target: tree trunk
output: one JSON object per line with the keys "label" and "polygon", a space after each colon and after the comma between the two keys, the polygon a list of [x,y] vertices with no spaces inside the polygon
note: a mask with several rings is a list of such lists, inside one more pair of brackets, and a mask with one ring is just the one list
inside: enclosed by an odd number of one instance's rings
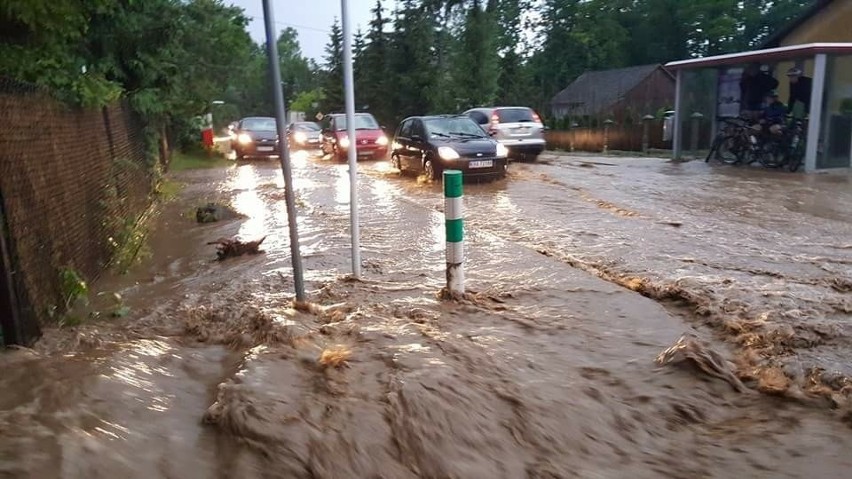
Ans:
{"label": "tree trunk", "polygon": [[170,151],[167,133],[165,125],[160,126],[159,145],[159,160],[161,165],[164,172],[167,172],[170,164],[171,151]]}

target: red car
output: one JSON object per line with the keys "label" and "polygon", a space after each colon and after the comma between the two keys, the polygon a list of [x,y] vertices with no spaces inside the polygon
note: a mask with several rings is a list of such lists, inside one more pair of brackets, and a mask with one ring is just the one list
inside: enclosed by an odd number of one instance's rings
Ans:
{"label": "red car", "polygon": [[[358,159],[385,159],[389,150],[389,141],[383,130],[373,116],[368,113],[355,113],[355,145]],[[326,122],[322,132],[322,150],[325,155],[331,155],[336,161],[346,161],[348,157],[348,150],[353,143],[348,136],[346,118],[346,114],[331,114],[326,117]]]}

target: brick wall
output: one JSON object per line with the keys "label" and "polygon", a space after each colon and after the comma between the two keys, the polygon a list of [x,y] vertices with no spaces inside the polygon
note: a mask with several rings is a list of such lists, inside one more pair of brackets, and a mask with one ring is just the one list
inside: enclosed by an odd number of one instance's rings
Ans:
{"label": "brick wall", "polygon": [[85,110],[68,107],[44,92],[29,86],[0,78],[0,228],[6,237],[10,271],[5,272],[11,279],[22,316],[20,328],[23,338],[11,338],[16,342],[29,342],[37,331],[35,324],[45,321],[48,307],[62,303],[59,275],[63,268],[72,268],[88,280],[95,279],[108,263],[114,248],[113,242],[127,223],[135,221],[148,207],[153,184],[152,170],[148,162],[142,125],[126,103],[117,103],[105,108]]}

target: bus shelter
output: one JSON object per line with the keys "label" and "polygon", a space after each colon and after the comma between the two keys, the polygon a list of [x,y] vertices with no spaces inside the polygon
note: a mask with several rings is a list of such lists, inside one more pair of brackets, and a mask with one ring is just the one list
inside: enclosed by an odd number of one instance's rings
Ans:
{"label": "bus shelter", "polygon": [[805,81],[811,83],[809,99],[805,102],[794,102],[793,114],[807,118],[805,162],[804,167],[808,172],[837,168],[849,168],[852,163],[852,43],[812,43],[672,62],[666,65],[676,76],[676,94],[673,127],[673,155],[680,160],[697,142],[697,122],[710,122],[709,135],[701,135],[700,147],[708,147],[722,119],[739,116],[744,107],[740,85],[744,75],[753,75],[756,70],[777,80],[777,91],[781,100],[787,103],[791,87],[801,92],[801,85],[794,88],[786,73],[793,68],[799,69]]}

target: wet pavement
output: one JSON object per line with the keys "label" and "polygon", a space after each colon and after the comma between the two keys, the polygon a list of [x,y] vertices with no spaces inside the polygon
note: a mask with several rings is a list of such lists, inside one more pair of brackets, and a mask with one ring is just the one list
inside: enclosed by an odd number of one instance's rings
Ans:
{"label": "wet pavement", "polygon": [[[848,477],[852,434],[846,414],[849,334],[852,195],[848,176],[796,175],[643,159],[544,156],[539,164],[512,164],[508,181],[465,186],[468,298],[456,303],[436,299],[445,277],[441,186],[400,176],[385,163],[363,163],[360,185],[364,281],[348,280],[348,167],[297,154],[294,172],[302,249],[312,307],[293,309],[287,224],[280,171],[275,163],[246,163],[226,169],[185,172],[182,197],[162,207],[151,240],[152,258],[127,276],[105,277],[94,288],[122,294],[131,316],[48,333],[34,349],[0,355],[0,477],[112,478],[173,477],[391,478]],[[733,361],[729,368],[748,386],[746,392],[692,367],[658,367],[653,359],[686,332],[695,333],[708,347]],[[210,240],[234,236],[247,241],[266,235],[265,254],[217,262]],[[196,226],[193,208],[209,201],[229,202],[245,219]]]}

